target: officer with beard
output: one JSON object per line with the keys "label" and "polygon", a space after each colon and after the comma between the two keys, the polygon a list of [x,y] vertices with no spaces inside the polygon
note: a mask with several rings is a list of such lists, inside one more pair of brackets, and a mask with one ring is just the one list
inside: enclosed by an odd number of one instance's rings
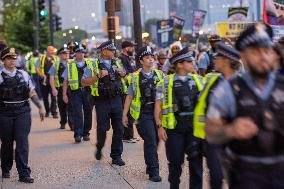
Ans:
{"label": "officer with beard", "polygon": [[240,51],[241,59],[247,65],[248,72],[242,75],[231,79],[220,84],[211,97],[207,115],[206,135],[207,139],[210,143],[221,144],[224,146],[225,159],[228,164],[227,171],[229,182],[229,187],[233,189],[242,189],[251,188],[263,189],[270,188],[279,189],[284,188],[284,182],[283,178],[284,170],[284,122],[283,118],[284,112],[284,81],[283,76],[277,75],[272,71],[274,67],[274,58],[272,38],[273,32],[271,26],[260,24],[256,24],[248,27],[240,36],[236,42],[236,49]]}
{"label": "officer with beard", "polygon": [[[134,44],[129,41],[123,41],[122,44],[122,48],[121,53],[119,57],[124,68],[126,73],[126,79],[128,75],[130,77],[131,74],[136,71],[135,61],[132,56],[133,56],[134,52]],[[129,119],[129,125],[128,127],[124,127],[123,141],[129,143],[135,143],[136,141],[134,138],[133,124],[132,119]],[[124,103],[125,96],[123,99],[123,105]]]}

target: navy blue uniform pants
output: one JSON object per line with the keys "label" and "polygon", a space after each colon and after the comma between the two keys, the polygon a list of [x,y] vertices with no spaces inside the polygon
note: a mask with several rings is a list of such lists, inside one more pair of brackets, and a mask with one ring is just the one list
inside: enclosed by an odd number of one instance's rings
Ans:
{"label": "navy blue uniform pants", "polygon": [[86,90],[77,90],[75,91],[71,91],[71,104],[73,108],[73,112],[74,132],[74,137],[77,137],[88,136],[90,131],[92,127],[92,105],[89,100],[90,91]]}
{"label": "navy blue uniform pants", "polygon": [[[134,128],[134,122],[130,114],[130,112],[128,112],[128,127],[124,127],[123,141],[124,140],[129,140],[133,138],[134,136],[134,131],[133,126]],[[126,94],[123,98],[123,102],[122,102],[124,106],[125,99],[126,97]]]}
{"label": "navy blue uniform pants", "polygon": [[0,128],[1,150],[1,166],[2,172],[8,172],[11,170],[13,163],[13,147],[14,141],[16,142],[15,157],[16,165],[19,177],[26,177],[30,176],[31,171],[29,165],[28,167],[29,145],[28,140],[28,136],[30,132],[31,124],[31,117],[30,110],[29,106],[25,106],[14,110],[9,112],[7,111],[0,111]]}
{"label": "navy blue uniform pants", "polygon": [[190,185],[190,189],[202,189],[202,178],[203,174],[202,159],[201,146],[201,142],[198,138],[193,137],[192,132],[187,132],[172,130],[167,130],[167,134],[168,138],[165,144],[166,146],[166,153],[169,164],[168,163],[169,169],[169,176],[168,180],[170,183],[170,189],[178,189],[180,182],[180,177],[182,173],[182,167],[184,160],[185,154],[187,154],[187,160],[189,161],[190,181],[189,180]]}
{"label": "navy blue uniform pants", "polygon": [[117,159],[121,158],[121,155],[123,151],[123,145],[122,141],[123,135],[122,112],[122,100],[120,96],[117,96],[111,99],[94,99],[94,103],[96,108],[97,128],[97,149],[101,150],[104,146],[106,138],[107,131],[110,129],[110,120],[113,131],[112,141],[111,148],[111,153],[110,155],[112,159]]}
{"label": "navy blue uniform pants", "polygon": [[218,156],[219,147],[217,145],[213,145],[208,143],[205,141],[204,142],[204,153],[207,161],[207,165],[209,170],[210,182],[210,188],[213,189],[222,189],[223,177],[222,166],[220,160]]}
{"label": "navy blue uniform pants", "polygon": [[[50,85],[46,85],[40,84],[42,97],[43,99],[45,110],[48,115],[51,112],[52,115],[57,115],[57,111],[56,108],[57,110],[56,101],[56,97],[52,95],[51,85],[50,87]],[[51,97],[51,103],[49,103],[49,94]]]}
{"label": "navy blue uniform pants", "polygon": [[62,87],[58,88],[57,87],[58,93],[57,100],[60,116],[60,123],[61,125],[65,125],[67,122],[68,121],[69,126],[72,130],[73,126],[73,115],[72,106],[70,101],[66,104],[63,100],[63,91]]}
{"label": "navy blue uniform pants", "polygon": [[284,163],[272,166],[268,166],[248,165],[243,164],[237,162],[235,163],[234,163],[228,174],[230,183],[229,186],[230,189],[283,189],[284,187],[284,181],[283,177],[284,173]]}
{"label": "navy blue uniform pants", "polygon": [[159,163],[157,151],[158,143],[158,138],[156,126],[153,116],[154,115],[149,115],[141,114],[137,124],[137,129],[138,133],[144,141],[144,157],[145,163],[147,167],[146,169],[146,173],[149,174],[150,177],[159,175]]}
{"label": "navy blue uniform pants", "polygon": [[35,87],[35,90],[40,100],[42,99],[41,89],[40,88],[39,77],[37,73],[33,74],[31,74],[31,76],[33,83]]}

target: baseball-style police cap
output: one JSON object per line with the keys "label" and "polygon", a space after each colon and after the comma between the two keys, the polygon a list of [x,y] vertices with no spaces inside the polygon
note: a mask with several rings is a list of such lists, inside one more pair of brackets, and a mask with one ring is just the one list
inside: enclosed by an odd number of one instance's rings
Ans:
{"label": "baseball-style police cap", "polygon": [[223,43],[218,43],[216,47],[216,54],[213,56],[216,57],[220,56],[225,57],[231,60],[239,62],[240,56],[238,51],[234,48],[230,46],[226,45]]}
{"label": "baseball-style police cap", "polygon": [[1,53],[1,60],[3,60],[8,57],[10,57],[16,59],[18,55],[18,54],[15,48],[5,48]]}
{"label": "baseball-style police cap", "polygon": [[76,45],[78,46],[75,46],[74,51],[76,53],[85,53],[86,51],[84,47],[85,46],[80,45]]}
{"label": "baseball-style police cap", "polygon": [[195,61],[195,57],[194,59],[192,52],[189,51],[188,47],[186,47],[184,48],[176,54],[169,59],[170,63],[171,64],[175,64],[179,62],[184,61],[194,62]]}
{"label": "baseball-style police cap", "polygon": [[101,44],[98,48],[99,49],[102,51],[105,50],[115,51],[116,49],[115,45],[112,40],[108,40],[110,41],[107,41]]}
{"label": "baseball-style police cap", "polygon": [[150,55],[154,56],[154,51],[150,46],[147,46],[143,47],[139,49],[138,50],[136,56],[136,60],[142,60],[144,56]]}
{"label": "baseball-style police cap", "polygon": [[211,42],[217,42],[221,41],[221,39],[219,35],[213,34],[214,35],[209,35],[208,37],[208,41]]}
{"label": "baseball-style police cap", "polygon": [[251,25],[244,31],[243,31],[237,40],[235,46],[238,51],[242,51],[249,47],[272,47],[273,45],[272,39],[273,37],[273,32],[272,28],[268,25],[260,24],[253,24],[255,25]]}
{"label": "baseball-style police cap", "polygon": [[69,53],[69,50],[67,48],[63,47],[61,48],[57,51],[57,55],[64,54],[65,52],[65,54]]}

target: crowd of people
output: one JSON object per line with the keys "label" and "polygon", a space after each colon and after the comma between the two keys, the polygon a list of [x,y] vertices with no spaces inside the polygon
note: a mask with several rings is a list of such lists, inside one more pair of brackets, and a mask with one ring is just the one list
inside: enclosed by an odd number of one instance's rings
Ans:
{"label": "crowd of people", "polygon": [[[0,72],[0,118],[1,158],[2,178],[9,178],[13,160],[13,143],[16,142],[16,163],[20,181],[27,183],[35,182],[30,175],[31,171],[28,165],[28,137],[31,125],[31,111],[28,99],[30,98],[39,110],[41,120],[51,115],[55,119],[60,118],[60,129],[66,129],[67,124],[74,133],[74,139],[76,144],[90,140],[90,132],[94,117],[97,125],[95,159],[101,160],[108,130],[113,129],[110,156],[114,165],[123,166],[127,163],[122,159],[123,143],[135,143],[140,139],[134,136],[134,127],[144,142],[143,148],[147,174],[151,182],[160,182],[158,147],[159,141],[164,141],[168,166],[170,189],[179,188],[185,154],[189,163],[189,188],[194,189],[201,189],[203,181],[203,159],[206,159],[209,172],[211,189],[221,189],[226,178],[230,188],[235,189],[256,188],[284,188],[282,176],[284,172],[284,122],[283,118],[284,108],[284,38],[273,42],[273,31],[269,25],[255,24],[248,27],[235,42],[211,34],[208,38],[210,48],[201,45],[198,52],[193,48],[174,45],[168,52],[163,49],[155,50],[149,46],[145,46],[135,51],[135,45],[129,41],[123,41],[119,54],[113,41],[107,41],[98,46],[99,54],[87,53],[85,45],[72,42],[58,50],[51,46],[47,47],[45,54],[40,55],[36,50],[26,63],[25,70],[16,68],[17,49],[4,47],[1,53],[1,59],[4,65]],[[40,99],[44,102],[44,111]],[[93,117],[93,109],[97,116]]]}

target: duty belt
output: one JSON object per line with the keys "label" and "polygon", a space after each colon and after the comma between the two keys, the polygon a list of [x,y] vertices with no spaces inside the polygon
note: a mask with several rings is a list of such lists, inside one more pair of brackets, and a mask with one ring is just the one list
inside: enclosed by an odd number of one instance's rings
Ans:
{"label": "duty belt", "polygon": [[230,158],[235,161],[239,160],[245,163],[268,165],[272,165],[280,163],[284,163],[284,155],[278,155],[266,157],[262,157],[246,156],[238,155],[233,152],[232,151],[230,148],[226,147],[225,150],[225,154]]}

